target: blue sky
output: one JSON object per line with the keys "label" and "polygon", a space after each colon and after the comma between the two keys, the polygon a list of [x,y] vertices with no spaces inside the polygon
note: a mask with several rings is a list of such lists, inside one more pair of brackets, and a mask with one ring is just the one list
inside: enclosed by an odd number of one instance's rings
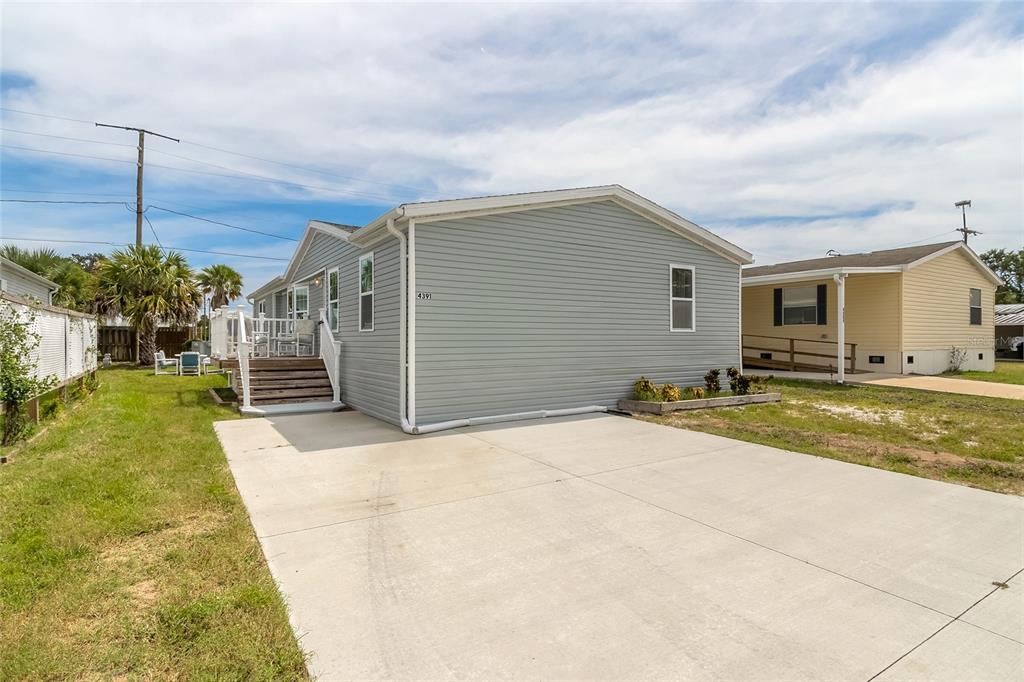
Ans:
{"label": "blue sky", "polygon": [[[675,5],[455,5],[63,6],[2,5],[0,188],[4,199],[134,202],[134,135],[93,126],[92,121],[141,126],[182,139],[180,144],[154,138],[147,140],[146,211],[163,245],[262,256],[258,258],[188,253],[194,266],[225,261],[243,272],[249,290],[280,270],[294,243],[179,216],[164,208],[296,239],[310,217],[360,225],[400,202],[611,183],[623,184],[751,250],[760,263],[957,238],[956,199],[973,199],[969,222],[985,233],[972,244],[978,249],[1024,246],[1024,52],[1024,10],[1020,4],[711,4]],[[134,239],[134,214],[122,204],[2,203],[0,237],[123,242]],[[67,252],[110,251],[108,246],[18,241]]]}

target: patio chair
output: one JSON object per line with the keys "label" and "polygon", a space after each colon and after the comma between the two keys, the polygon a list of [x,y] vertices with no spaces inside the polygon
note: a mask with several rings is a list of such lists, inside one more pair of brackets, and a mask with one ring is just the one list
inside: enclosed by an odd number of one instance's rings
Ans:
{"label": "patio chair", "polygon": [[180,375],[201,375],[201,356],[199,352],[189,351],[180,354],[179,359],[178,370]]}
{"label": "patio chair", "polygon": [[295,321],[296,353],[297,356],[312,356],[314,352],[314,341],[317,322],[311,319],[304,319]]}
{"label": "patio chair", "polygon": [[[154,375],[167,374],[178,374],[178,359],[174,358],[166,358],[165,354],[163,350],[158,350],[154,356]],[[175,371],[161,371],[163,368],[173,367]]]}

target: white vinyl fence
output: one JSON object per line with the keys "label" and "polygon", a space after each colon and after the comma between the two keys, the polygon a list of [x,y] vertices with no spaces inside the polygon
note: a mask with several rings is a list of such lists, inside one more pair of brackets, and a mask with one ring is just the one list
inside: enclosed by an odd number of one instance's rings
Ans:
{"label": "white vinyl fence", "polygon": [[32,331],[40,336],[40,342],[34,353],[36,364],[37,378],[54,377],[55,386],[60,386],[97,369],[97,320],[95,316],[35,302],[4,292],[0,296],[0,305],[12,307],[29,324]]}

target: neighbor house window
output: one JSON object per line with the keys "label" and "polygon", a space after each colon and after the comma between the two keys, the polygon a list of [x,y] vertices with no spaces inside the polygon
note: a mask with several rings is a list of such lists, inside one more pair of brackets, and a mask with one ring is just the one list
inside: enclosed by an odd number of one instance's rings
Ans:
{"label": "neighbor house window", "polygon": [[300,319],[307,319],[309,315],[309,290],[307,285],[300,287],[295,287],[293,291],[293,295],[292,318],[297,320]]}
{"label": "neighbor house window", "polygon": [[371,252],[360,257],[359,262],[359,331],[372,331],[374,327],[374,260],[373,253]]}
{"label": "neighbor house window", "polygon": [[258,305],[258,314],[261,315],[265,315],[265,301],[260,301]]}
{"label": "neighbor house window", "polygon": [[970,325],[982,325],[982,315],[981,290],[976,288],[970,288]]}
{"label": "neighbor house window", "polygon": [[817,324],[818,317],[817,312],[817,287],[813,286],[785,288],[782,291],[782,302],[783,324],[788,325]]}
{"label": "neighbor house window", "polygon": [[670,331],[695,331],[694,269],[690,267],[671,265],[670,270]]}
{"label": "neighbor house window", "polygon": [[328,284],[328,311],[330,328],[335,331],[338,331],[339,325],[339,273],[337,268],[329,271],[327,276]]}

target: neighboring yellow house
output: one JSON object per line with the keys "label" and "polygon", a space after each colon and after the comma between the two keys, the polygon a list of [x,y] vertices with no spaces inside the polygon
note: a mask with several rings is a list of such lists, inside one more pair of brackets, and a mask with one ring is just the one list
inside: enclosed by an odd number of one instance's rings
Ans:
{"label": "neighboring yellow house", "polygon": [[843,370],[917,374],[937,374],[950,369],[953,347],[965,354],[962,369],[989,371],[994,370],[995,342],[994,311],[995,289],[1002,281],[962,242],[943,243],[745,268],[742,273],[742,323],[744,366],[804,370],[833,370],[840,375],[839,346],[843,346]]}

